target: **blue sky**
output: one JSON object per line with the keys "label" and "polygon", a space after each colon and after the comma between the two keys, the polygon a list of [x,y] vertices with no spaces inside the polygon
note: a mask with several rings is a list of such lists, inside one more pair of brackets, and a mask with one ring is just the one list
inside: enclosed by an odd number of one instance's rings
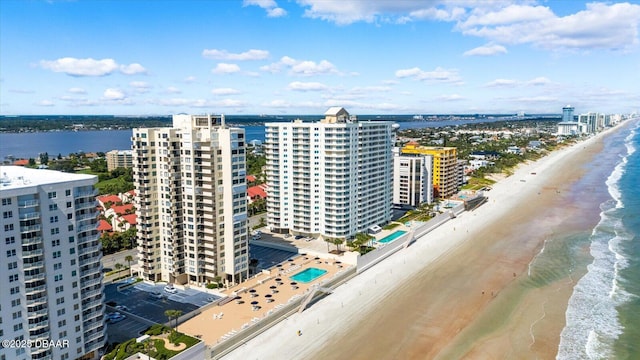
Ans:
{"label": "blue sky", "polygon": [[628,113],[640,110],[640,2],[620,2],[469,0],[337,0],[105,1],[40,1],[4,0],[0,2],[0,114],[80,114],[165,115],[177,113],[272,114],[321,114],[330,106],[342,106],[354,114],[513,113],[560,113],[563,105],[571,104],[580,112]]}

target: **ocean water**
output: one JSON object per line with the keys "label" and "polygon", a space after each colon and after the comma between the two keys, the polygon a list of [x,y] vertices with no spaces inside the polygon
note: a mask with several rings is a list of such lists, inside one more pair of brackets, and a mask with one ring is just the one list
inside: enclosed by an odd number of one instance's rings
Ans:
{"label": "ocean water", "polygon": [[[586,272],[575,286],[566,311],[566,325],[562,332],[557,358],[562,360],[585,359],[640,359],[640,169],[640,121],[635,120],[623,129],[608,137],[603,152],[599,155],[601,167],[592,172],[609,171],[604,182],[590,190],[597,194],[606,190],[606,198],[599,204],[600,220],[588,235],[566,239],[569,248],[573,247],[573,260],[566,263],[565,270],[571,271],[583,261],[579,255],[579,248],[585,245],[589,253]],[[589,193],[589,189],[585,189],[585,195]]]}

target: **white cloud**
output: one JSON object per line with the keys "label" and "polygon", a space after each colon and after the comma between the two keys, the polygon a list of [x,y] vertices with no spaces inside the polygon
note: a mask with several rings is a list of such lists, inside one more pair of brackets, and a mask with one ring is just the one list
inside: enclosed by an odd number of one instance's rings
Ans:
{"label": "white cloud", "polygon": [[551,80],[545,77],[537,77],[533,79],[532,79],[527,82],[528,85],[538,86],[547,85],[552,83]]}
{"label": "white cloud", "polygon": [[178,88],[172,86],[168,86],[170,87],[165,88],[164,92],[170,94],[178,94],[183,92]]}
{"label": "white cloud", "polygon": [[212,71],[213,73],[220,74],[228,74],[240,72],[240,68],[237,64],[221,63],[220,63],[216,65],[216,66]]}
{"label": "white cloud", "polygon": [[225,99],[218,101],[214,102],[214,105],[218,107],[242,107],[247,105],[244,101],[233,99]]}
{"label": "white cloud", "polygon": [[141,81],[133,81],[128,84],[137,92],[140,93],[145,93],[149,91],[151,87],[147,82]]}
{"label": "white cloud", "polygon": [[278,62],[263,66],[260,69],[267,72],[276,73],[280,72],[284,68],[288,68],[291,75],[308,76],[327,74],[337,74],[339,73],[335,66],[330,62],[326,60],[322,60],[318,63],[308,60],[297,60],[287,56],[283,56]]}
{"label": "white cloud", "polygon": [[44,60],[40,61],[41,67],[57,72],[62,72],[72,76],[103,76],[108,75],[118,69],[118,64],[112,59],[108,59],[96,60],[91,58],[79,59],[68,57],[66,57],[51,61]]}
{"label": "white cloud", "polygon": [[520,83],[516,80],[510,79],[497,79],[490,82],[485,85],[487,87],[514,87],[518,85]]}
{"label": "white cloud", "polygon": [[321,91],[326,90],[329,88],[327,86],[321,83],[317,82],[291,82],[288,86],[289,91],[290,90],[297,91]]}
{"label": "white cloud", "polygon": [[56,105],[52,102],[53,101],[48,100],[41,100],[35,105],[45,107],[52,107]]}
{"label": "white cloud", "polygon": [[274,108],[290,108],[292,105],[288,102],[284,100],[278,99],[277,100],[273,100],[269,102],[264,103],[260,104],[265,107]]}
{"label": "white cloud", "polygon": [[521,81],[513,79],[497,79],[485,84],[485,87],[508,87],[510,88],[520,86],[543,86],[547,85],[552,84],[551,80],[545,77],[537,77],[528,81]]}
{"label": "white cloud", "polygon": [[525,6],[513,5],[494,11],[473,15],[458,24],[459,29],[465,34],[485,38],[496,42],[508,44],[531,44],[542,49],[557,50],[563,49],[574,50],[582,50],[601,49],[618,50],[625,49],[638,44],[638,27],[640,23],[640,5],[625,3],[610,4],[600,3],[588,3],[585,10],[562,17],[555,15],[549,8],[540,6]]}
{"label": "white cloud", "polygon": [[436,98],[437,101],[456,101],[465,100],[465,97],[462,96],[458,94],[452,94],[448,95],[441,95],[437,97]]}
{"label": "white cloud", "polygon": [[463,56],[488,56],[507,53],[506,47],[500,45],[494,44],[486,44],[488,45],[481,46],[464,52]]}
{"label": "white cloud", "polygon": [[269,52],[265,50],[261,50],[251,49],[245,52],[241,53],[230,53],[226,50],[210,49],[205,49],[202,53],[203,57],[211,59],[233,61],[261,60],[268,58]]}
{"label": "white cloud", "polygon": [[126,96],[124,92],[118,89],[110,88],[109,88],[104,91],[103,96],[104,99],[114,101],[125,100]]}
{"label": "white cloud", "polygon": [[242,93],[239,90],[231,88],[215,88],[211,90],[211,93],[215,95],[231,95],[238,94]]}
{"label": "white cloud", "polygon": [[130,75],[138,74],[142,73],[146,73],[147,71],[143,66],[137,63],[132,63],[134,64],[124,65],[120,65],[120,70],[123,74]]}
{"label": "white cloud", "polygon": [[73,87],[68,89],[67,92],[75,94],[87,94],[87,91],[85,89],[77,87]]}
{"label": "white cloud", "polygon": [[461,84],[462,82],[457,70],[455,69],[446,69],[438,67],[432,71],[425,71],[417,67],[413,67],[415,68],[397,70],[395,74],[397,78],[412,78],[416,80],[449,83]]}
{"label": "white cloud", "polygon": [[[563,16],[556,15],[549,7],[538,5],[532,0],[510,1],[468,0],[447,1],[443,0],[404,0],[400,1],[388,0],[365,1],[361,0],[297,0],[298,4],[305,9],[305,16],[345,25],[358,22],[393,23],[404,23],[425,20],[456,22],[456,29],[467,35],[480,37],[496,43],[507,44],[528,44],[548,50],[587,50],[596,49],[625,50],[639,44],[640,4],[625,2],[612,3],[598,2],[587,3],[584,10]],[[494,55],[503,51],[494,46],[493,51],[482,48],[470,50],[472,55]]]}
{"label": "white cloud", "polygon": [[194,76],[190,76],[186,77],[183,81],[183,82],[188,83],[193,83],[197,81],[197,78]]}
{"label": "white cloud", "polygon": [[79,59],[70,57],[66,57],[55,60],[40,60],[40,66],[45,69],[48,69],[55,72],[61,72],[71,76],[105,76],[110,74],[117,70],[126,75],[131,75],[141,73],[145,73],[146,69],[141,65],[137,63],[126,65],[118,65],[114,59],[104,59],[98,60],[91,58]]}
{"label": "white cloud", "polygon": [[283,8],[279,8],[275,0],[243,0],[243,6],[258,6],[266,10],[268,17],[281,17],[286,15],[288,13]]}

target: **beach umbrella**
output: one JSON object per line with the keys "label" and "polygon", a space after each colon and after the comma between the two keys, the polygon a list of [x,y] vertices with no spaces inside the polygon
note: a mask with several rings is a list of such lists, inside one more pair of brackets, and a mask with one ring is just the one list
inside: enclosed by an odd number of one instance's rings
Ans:
{"label": "beach umbrella", "polygon": [[270,286],[270,289],[274,289],[278,288],[274,285]]}
{"label": "beach umbrella", "polygon": [[265,296],[266,298],[270,298],[273,296],[270,294],[266,294]]}
{"label": "beach umbrella", "polygon": [[258,304],[260,302],[256,301],[253,301],[252,300],[251,305],[255,305],[254,306]]}

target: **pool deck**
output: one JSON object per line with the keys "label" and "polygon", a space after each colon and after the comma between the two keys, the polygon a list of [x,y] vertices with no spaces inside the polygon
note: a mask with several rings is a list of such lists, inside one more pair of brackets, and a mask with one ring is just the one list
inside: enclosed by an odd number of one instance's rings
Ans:
{"label": "pool deck", "polygon": [[[179,326],[179,331],[199,337],[209,346],[214,345],[222,341],[224,335],[239,331],[256,321],[269,315],[268,313],[280,304],[286,304],[292,297],[303,294],[312,286],[351,266],[347,264],[338,263],[334,260],[322,259],[301,255],[290,261],[283,262],[280,267],[273,267],[270,272],[266,270],[245,282],[220,293],[228,295],[238,294],[244,303],[239,303],[236,299],[221,306],[215,305],[203,309],[202,313],[188,320]],[[327,270],[325,274],[308,283],[298,283],[292,287],[290,276],[300,272],[308,268],[317,268]],[[258,301],[259,310],[255,310],[251,302]],[[267,302],[266,294],[270,294],[273,301]],[[222,318],[214,318],[214,315],[218,315],[223,314]],[[279,283],[275,278],[281,278]],[[256,290],[252,294],[250,290]],[[273,293],[274,289],[278,293]]]}

